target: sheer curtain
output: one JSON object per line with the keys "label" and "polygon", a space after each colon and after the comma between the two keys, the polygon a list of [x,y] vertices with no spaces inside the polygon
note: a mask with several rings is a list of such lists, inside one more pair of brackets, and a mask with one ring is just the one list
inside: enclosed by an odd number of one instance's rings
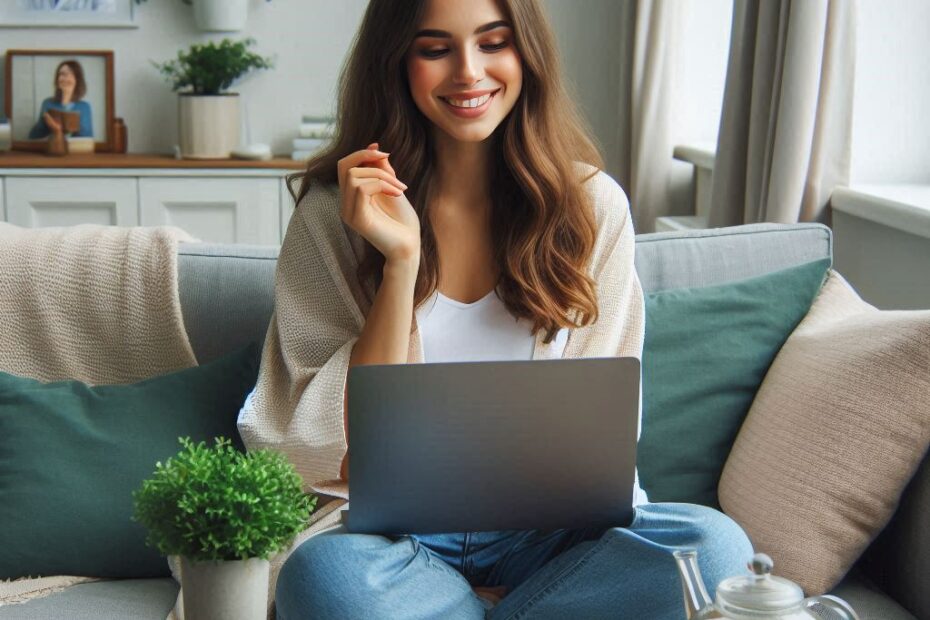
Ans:
{"label": "sheer curtain", "polygon": [[620,147],[618,181],[628,194],[637,233],[653,231],[656,217],[668,214],[671,205],[672,139],[670,132],[672,85],[675,53],[681,30],[681,11],[675,0],[624,0],[619,36],[622,43],[618,140]]}
{"label": "sheer curtain", "polygon": [[855,52],[856,6],[853,0],[735,0],[728,69],[714,169],[712,197],[708,226],[715,227],[760,222],[830,221],[827,206],[833,186],[847,184],[849,175]]}

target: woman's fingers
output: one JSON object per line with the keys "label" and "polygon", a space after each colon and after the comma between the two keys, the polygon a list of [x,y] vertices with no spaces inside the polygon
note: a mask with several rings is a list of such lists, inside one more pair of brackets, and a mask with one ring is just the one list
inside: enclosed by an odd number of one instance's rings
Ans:
{"label": "woman's fingers", "polygon": [[348,176],[353,179],[368,178],[378,178],[389,182],[395,185],[403,192],[409,187],[387,171],[379,168],[363,167],[357,167],[348,170]]}
{"label": "woman's fingers", "polygon": [[340,187],[344,186],[346,174],[352,168],[360,166],[366,163],[372,163],[387,158],[389,154],[375,150],[364,149],[351,153],[338,161],[337,166],[337,171]]}

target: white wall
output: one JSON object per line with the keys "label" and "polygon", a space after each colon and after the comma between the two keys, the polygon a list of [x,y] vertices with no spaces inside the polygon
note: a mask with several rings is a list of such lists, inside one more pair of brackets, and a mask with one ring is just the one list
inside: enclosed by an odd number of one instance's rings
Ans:
{"label": "white wall", "polygon": [[[257,72],[230,89],[242,93],[248,109],[253,142],[269,142],[276,153],[288,153],[302,114],[323,114],[332,112],[336,81],[341,65],[367,4],[366,0],[250,0],[250,14],[246,31],[224,35],[232,38],[253,37],[258,41],[252,50],[263,55],[277,56],[276,69]],[[115,114],[124,118],[128,127],[130,151],[170,153],[177,140],[177,97],[150,62],[168,60],[193,43],[223,39],[221,33],[201,33],[193,24],[192,8],[177,0],[149,0],[135,8],[137,29],[0,29],[0,54],[9,49],[109,49],[115,52]]]}
{"label": "white wall", "polygon": [[930,3],[925,0],[860,0],[858,6],[858,38],[856,62],[851,173],[851,184],[876,183],[930,183],[930,39],[926,36],[930,21]]}

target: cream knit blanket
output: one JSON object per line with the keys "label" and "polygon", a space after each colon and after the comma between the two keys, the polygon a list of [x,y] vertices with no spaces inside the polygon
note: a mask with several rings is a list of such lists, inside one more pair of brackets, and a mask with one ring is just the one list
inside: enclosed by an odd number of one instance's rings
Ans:
{"label": "cream knit blanket", "polygon": [[[132,228],[85,225],[63,228],[26,229],[0,222],[0,371],[47,381],[74,379],[90,384],[130,383],[197,364],[183,324],[177,285],[177,242],[195,240],[179,229],[167,227]],[[42,578],[0,582],[0,604],[19,602],[51,594],[71,585],[96,580],[90,577],[48,576]]]}

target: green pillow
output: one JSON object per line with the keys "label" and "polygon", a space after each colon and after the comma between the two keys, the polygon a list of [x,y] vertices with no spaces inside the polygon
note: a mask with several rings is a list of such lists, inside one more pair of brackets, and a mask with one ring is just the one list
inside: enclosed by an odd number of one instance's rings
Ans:
{"label": "green pillow", "polygon": [[734,440],[768,368],[786,339],[806,314],[823,283],[831,260],[823,259],[761,276],[715,286],[663,290],[646,295],[646,326],[643,357],[643,428],[638,447],[637,462],[641,485],[652,502],[686,502],[718,507],[717,483]]}
{"label": "green pillow", "polygon": [[77,381],[46,383],[0,372],[0,579],[57,575],[73,575],[118,578],[161,577],[171,575],[165,558],[144,543],[147,531],[138,523],[130,520],[133,510],[132,492],[154,473],[156,461],[163,461],[181,451],[178,436],[190,436],[195,442],[223,435],[242,448],[236,425],[239,409],[256,381],[260,349],[254,344],[212,362],[133,384],[90,387]]}

